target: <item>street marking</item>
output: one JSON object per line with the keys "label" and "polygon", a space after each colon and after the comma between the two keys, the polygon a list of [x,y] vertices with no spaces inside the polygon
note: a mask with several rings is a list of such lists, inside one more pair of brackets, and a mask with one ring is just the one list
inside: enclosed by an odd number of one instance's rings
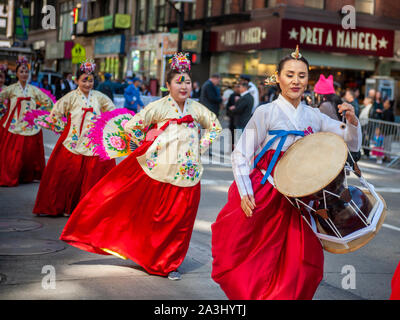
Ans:
{"label": "street marking", "polygon": [[400,233],[400,228],[393,226],[389,224],[382,224],[382,226],[387,228],[390,229],[397,231],[399,231]]}
{"label": "street marking", "polygon": [[375,191],[377,192],[388,193],[400,193],[400,188],[396,188],[382,187],[375,187]]}
{"label": "street marking", "polygon": [[223,180],[205,179],[201,179],[201,183],[204,185],[218,186],[225,185],[231,185],[233,182],[233,180]]}
{"label": "street marking", "polygon": [[195,220],[194,229],[199,231],[211,233],[211,225],[212,223],[208,221],[202,220],[197,220],[197,219]]}
{"label": "street marking", "polygon": [[49,144],[45,143],[44,146],[49,149],[52,150],[55,146],[55,144]]}

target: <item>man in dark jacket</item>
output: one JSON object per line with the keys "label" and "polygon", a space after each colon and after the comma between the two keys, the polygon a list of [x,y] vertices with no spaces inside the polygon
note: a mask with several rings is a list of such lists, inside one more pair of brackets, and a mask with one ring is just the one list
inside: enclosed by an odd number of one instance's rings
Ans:
{"label": "man in dark jacket", "polygon": [[243,130],[252,116],[252,110],[254,102],[254,99],[252,95],[249,90],[250,88],[248,82],[240,82],[240,98],[236,101],[235,105],[230,107],[230,111],[234,114],[234,123],[235,129],[239,129]]}
{"label": "man in dark jacket", "polygon": [[219,116],[220,106],[221,102],[222,104],[222,99],[218,85],[220,81],[220,77],[218,74],[214,74],[203,85],[201,89],[200,99],[199,102],[205,106],[211,111],[215,113],[217,117]]}

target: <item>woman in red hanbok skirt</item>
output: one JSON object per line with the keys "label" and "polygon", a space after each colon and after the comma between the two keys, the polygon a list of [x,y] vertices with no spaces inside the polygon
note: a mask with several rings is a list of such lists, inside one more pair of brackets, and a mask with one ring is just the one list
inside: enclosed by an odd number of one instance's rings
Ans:
{"label": "woman in red hanbok skirt", "polygon": [[392,278],[391,285],[391,291],[390,300],[400,300],[400,261],[399,263]]}
{"label": "woman in red hanbok skirt", "polygon": [[[191,89],[190,64],[184,55],[176,55],[166,80],[170,95],[151,103],[133,117],[124,127],[125,131],[139,147],[95,185],[81,201],[72,214],[61,235],[60,239],[80,249],[100,254],[113,254],[119,257],[133,260],[144,268],[148,273],[168,277],[173,280],[181,279],[177,270],[183,261],[187,252],[200,200],[200,180],[203,170],[200,160],[200,153],[204,152],[222,129],[215,114],[194,100],[189,99]],[[199,142],[198,124],[207,129]],[[144,133],[150,125],[151,129]]]}
{"label": "woman in red hanbok skirt", "polygon": [[[308,62],[297,50],[292,54],[284,57],[278,65],[276,77],[281,90],[280,97],[271,103],[258,107],[246,127],[232,154],[232,164],[235,180],[228,192],[228,200],[212,226],[212,254],[213,258],[212,277],[221,287],[229,299],[312,299],[315,292],[323,276],[323,248],[313,231],[297,210],[273,185],[274,165],[293,142],[303,136],[314,132],[325,131],[334,132],[343,137],[352,151],[359,149],[361,141],[361,129],[352,106],[345,103],[338,108],[340,112],[346,111],[347,128],[342,128],[343,123],[329,118],[318,110],[301,103],[301,97],[308,83]],[[255,158],[253,169],[249,164]]]}
{"label": "woman in red hanbok skirt", "polygon": [[54,216],[65,215],[70,215],[80,200],[96,183],[116,165],[114,159],[103,161],[93,153],[93,146],[89,145],[88,133],[91,127],[90,121],[103,112],[114,110],[115,106],[107,96],[100,92],[92,89],[94,82],[93,74],[95,65],[88,62],[82,64],[77,73],[76,78],[78,88],[65,95],[55,105],[49,118],[60,124],[62,117],[67,117],[68,122],[56,144],[46,166],[39,188],[33,212],[38,215],[42,214]]}
{"label": "woman in red hanbok skirt", "polygon": [[17,61],[16,73],[18,82],[7,87],[0,91],[0,186],[17,186],[21,183],[28,183],[36,180],[40,180],[45,166],[45,159],[42,130],[36,126],[31,127],[23,120],[26,113],[31,110],[42,109],[50,109],[52,106],[52,100],[39,89],[27,83],[29,75],[29,68],[27,58],[22,58]]}

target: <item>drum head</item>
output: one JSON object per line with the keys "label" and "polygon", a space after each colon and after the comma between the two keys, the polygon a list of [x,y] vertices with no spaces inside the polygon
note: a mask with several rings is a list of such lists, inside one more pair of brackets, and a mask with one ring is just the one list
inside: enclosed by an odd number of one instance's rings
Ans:
{"label": "drum head", "polygon": [[[348,247],[347,249],[344,245],[334,242],[322,239],[321,240],[324,250],[325,250],[331,253],[338,254],[343,254],[353,252],[357,250],[365,245],[374,238],[380,229],[385,219],[386,215],[387,208],[386,203],[382,196],[378,194],[384,205],[384,207],[378,222],[377,223],[375,231],[372,232],[361,237],[351,241],[347,243]],[[370,201],[373,206],[375,204],[376,200],[368,190],[362,188],[362,191],[366,194]],[[318,231],[321,233],[325,233],[320,225],[316,219]]]}
{"label": "drum head", "polygon": [[289,197],[299,198],[311,195],[321,190],[332,182],[339,174],[343,169],[347,159],[348,153],[347,145],[341,137],[333,133],[323,132],[309,135],[298,140],[292,145],[288,149],[276,165],[274,176],[274,182],[276,187],[279,192]]}

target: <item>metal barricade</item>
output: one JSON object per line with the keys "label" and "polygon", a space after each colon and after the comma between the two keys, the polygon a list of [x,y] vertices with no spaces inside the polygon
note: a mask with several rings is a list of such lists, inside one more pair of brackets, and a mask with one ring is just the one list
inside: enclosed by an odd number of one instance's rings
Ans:
{"label": "metal barricade", "polygon": [[372,153],[380,157],[385,157],[391,160],[387,166],[388,167],[394,166],[393,165],[400,160],[400,123],[390,122],[373,119],[368,119],[368,122],[364,121],[361,121],[362,135],[362,147],[364,154],[368,156]]}

